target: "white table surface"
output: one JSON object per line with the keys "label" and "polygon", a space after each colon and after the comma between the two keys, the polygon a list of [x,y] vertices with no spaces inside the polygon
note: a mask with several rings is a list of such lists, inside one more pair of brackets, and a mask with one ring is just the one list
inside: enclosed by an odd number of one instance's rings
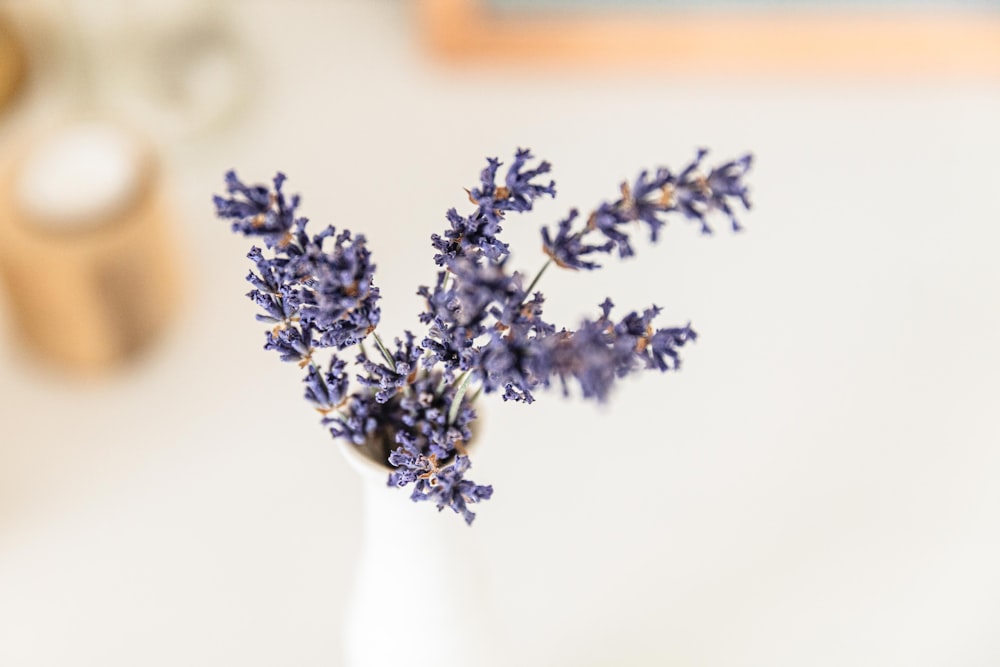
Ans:
{"label": "white table surface", "polygon": [[210,199],[230,166],[255,181],[284,169],[312,219],[365,232],[378,265],[386,333],[417,326],[415,284],[433,281],[428,235],[442,228],[445,208],[465,205],[463,187],[474,184],[485,154],[507,157],[521,145],[552,161],[560,195],[508,229],[519,266],[539,265],[537,230],[571,206],[591,207],[642,167],[683,164],[700,144],[721,159],[751,149],[759,158],[751,177],[756,205],[742,234],[703,238],[692,225],[672,224],[659,247],[641,246],[636,260],[583,276],[551,272],[542,283],[554,318],[571,326],[609,293],[623,309],[662,305],[664,323],[692,321],[701,336],[680,374],[628,380],[604,409],[546,394],[530,407],[492,403],[476,472],[497,489],[475,524],[517,665],[573,665],[980,667],[1000,665],[1000,284],[1000,83],[985,81],[742,80],[649,73],[598,76],[438,67],[423,56],[405,4],[380,2],[241,2],[234,22],[256,58],[252,91],[239,122],[212,134],[162,140],[188,297],[172,328],[138,365],[96,381],[71,380],[26,356],[0,309],[0,595],[0,665],[6,667],[339,665],[339,625],[357,556],[359,484],[301,398],[297,369],[261,352],[262,334],[244,294],[245,244],[212,218]]}

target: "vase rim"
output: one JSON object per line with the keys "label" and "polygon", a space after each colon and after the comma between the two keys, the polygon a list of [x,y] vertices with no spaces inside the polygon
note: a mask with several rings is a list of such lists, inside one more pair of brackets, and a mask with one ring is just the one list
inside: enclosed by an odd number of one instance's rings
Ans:
{"label": "vase rim", "polygon": [[[366,453],[366,445],[357,445],[344,438],[335,438],[337,445],[350,466],[360,474],[366,477],[373,478],[377,477],[384,478],[394,469],[388,465],[377,461]],[[479,428],[473,431],[473,436],[466,445],[467,450],[474,449],[479,440],[478,435]]]}
{"label": "vase rim", "polygon": [[372,477],[379,476],[384,478],[392,471],[388,466],[381,464],[365,454],[363,446],[359,446],[348,440],[343,438],[337,438],[337,444],[349,465],[360,474],[366,477]]}

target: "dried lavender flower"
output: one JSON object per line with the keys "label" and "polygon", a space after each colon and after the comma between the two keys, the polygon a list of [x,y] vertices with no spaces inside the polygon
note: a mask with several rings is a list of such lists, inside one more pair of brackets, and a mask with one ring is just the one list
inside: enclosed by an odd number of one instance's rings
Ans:
{"label": "dried lavender flower", "polygon": [[[378,452],[377,457],[388,467],[388,485],[411,487],[411,499],[450,508],[471,524],[476,514],[469,507],[491,497],[494,489],[466,478],[471,465],[467,450],[476,418],[472,396],[499,392],[504,400],[533,404],[536,392],[557,382],[565,395],[576,389],[585,398],[606,401],[617,381],[641,369],[676,370],[680,365],[679,349],[697,337],[690,325],[656,328],[653,323],[662,310],[655,306],[612,319],[613,302],[605,297],[597,317],[583,320],[575,329],[557,326],[543,318],[544,295],[533,290],[549,265],[574,270],[597,270],[595,257],[616,252],[622,259],[635,254],[630,235],[637,223],[646,226],[654,243],[671,216],[693,219],[710,233],[709,218],[717,212],[728,217],[734,230],[740,229],[735,210],[751,206],[744,178],[752,163],[750,154],[703,172],[704,149],[677,174],[666,168],[640,172],[636,179],[619,187],[620,197],[602,203],[582,220],[574,208],[554,229],[541,228],[542,248],[548,259],[532,280],[509,267],[510,249],[499,237],[508,214],[529,212],[540,197],[555,195],[555,182],[543,179],[552,167],[520,148],[499,183],[502,162],[489,157],[477,185],[467,191],[473,209],[465,216],[453,208],[446,211],[447,229],[430,237],[438,270],[433,286],[417,287],[426,307],[417,317],[426,330],[419,337],[407,330],[390,351],[376,331],[380,320],[379,290],[374,283],[375,268],[364,237],[330,227],[310,236],[307,218],[295,217],[301,198],[283,195],[284,174],[276,174],[271,186],[245,184],[231,171],[224,175],[227,195],[213,198],[218,218],[229,220],[235,232],[260,239],[266,251],[254,245],[248,256],[254,268],[246,278],[253,288],[248,295],[262,310],[257,319],[268,324],[265,347],[304,369],[305,398],[320,414],[331,435]],[[324,348],[330,357],[324,369],[314,356]],[[349,359],[339,355],[356,346],[356,353]]]}

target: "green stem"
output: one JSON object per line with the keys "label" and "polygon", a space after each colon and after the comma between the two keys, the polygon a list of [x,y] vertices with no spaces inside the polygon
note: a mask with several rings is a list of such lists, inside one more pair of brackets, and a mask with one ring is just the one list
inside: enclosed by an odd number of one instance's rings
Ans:
{"label": "green stem", "polygon": [[376,332],[372,332],[373,338],[380,352],[391,368],[395,373],[396,369],[396,362],[383,343],[381,339]]}
{"label": "green stem", "polygon": [[453,398],[449,410],[447,424],[454,424],[459,409],[463,399],[467,391],[469,383],[472,377],[471,371],[465,371],[459,380],[459,385]]}
{"label": "green stem", "polygon": [[534,288],[537,284],[548,267],[552,264],[553,261],[550,257],[538,272],[525,291],[525,299],[529,296]]}
{"label": "green stem", "polygon": [[447,382],[444,376],[442,376],[435,390],[435,394],[440,397],[447,385]]}

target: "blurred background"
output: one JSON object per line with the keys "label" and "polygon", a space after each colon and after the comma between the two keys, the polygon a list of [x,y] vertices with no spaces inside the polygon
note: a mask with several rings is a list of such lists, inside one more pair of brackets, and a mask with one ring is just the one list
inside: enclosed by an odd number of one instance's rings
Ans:
{"label": "blurred background", "polygon": [[211,202],[229,168],[256,182],[283,170],[309,218],[366,234],[378,267],[385,336],[418,326],[416,287],[435,278],[428,236],[444,227],[444,210],[463,206],[487,155],[507,160],[521,146],[552,162],[560,196],[505,229],[519,267],[540,266],[538,227],[610,197],[641,168],[681,167],[704,145],[718,162],[753,150],[753,207],[738,235],[720,219],[711,238],[679,220],[631,260],[585,275],[549,271],[541,284],[553,320],[571,327],[609,294],[622,309],[661,305],[663,323],[692,323],[700,335],[679,374],[633,378],[603,407],[546,395],[531,406],[484,402],[487,428],[475,475],[497,488],[473,528],[517,664],[592,666],[1000,665],[1000,350],[1000,226],[1000,9],[995,2],[775,3],[600,3],[404,0],[0,0],[0,666],[338,665],[345,598],[358,557],[360,484],[302,399],[298,371],[267,355],[245,284],[247,244],[213,218]]}

